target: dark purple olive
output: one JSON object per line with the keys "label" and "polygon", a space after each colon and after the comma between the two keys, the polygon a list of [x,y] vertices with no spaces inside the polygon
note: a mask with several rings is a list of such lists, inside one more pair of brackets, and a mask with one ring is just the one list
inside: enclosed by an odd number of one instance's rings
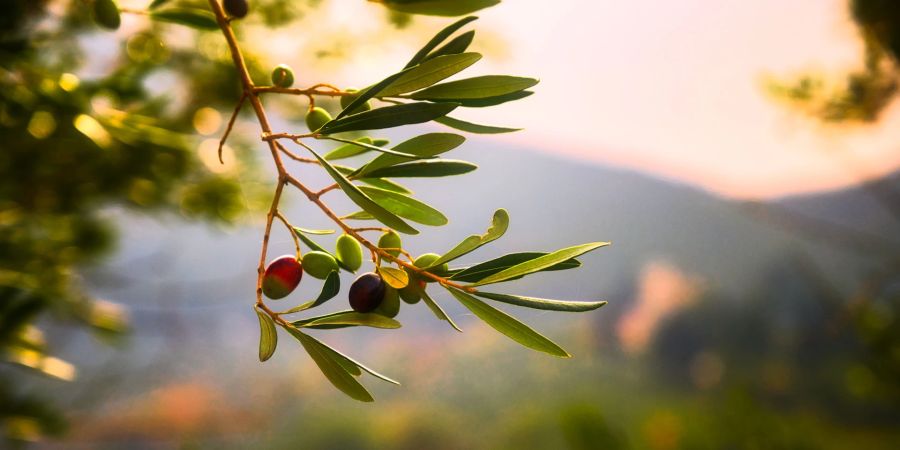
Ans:
{"label": "dark purple olive", "polygon": [[349,290],[349,302],[353,310],[364,313],[373,311],[380,305],[385,295],[386,285],[380,275],[370,272],[362,275],[354,281]]}
{"label": "dark purple olive", "polygon": [[223,4],[224,8],[228,15],[237,18],[242,18],[246,16],[249,12],[249,8],[247,0],[224,0]]}

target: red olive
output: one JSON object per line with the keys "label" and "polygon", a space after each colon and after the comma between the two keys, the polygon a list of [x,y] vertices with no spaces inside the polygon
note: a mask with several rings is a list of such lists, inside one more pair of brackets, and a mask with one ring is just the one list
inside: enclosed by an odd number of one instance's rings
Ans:
{"label": "red olive", "polygon": [[301,264],[294,255],[284,255],[270,262],[266,269],[263,277],[262,288],[264,294],[271,299],[279,299],[287,296],[297,287],[302,277],[303,271]]}
{"label": "red olive", "polygon": [[349,301],[352,309],[358,312],[370,312],[376,309],[381,303],[384,297],[386,288],[386,284],[378,274],[370,272],[359,276],[353,283],[349,289]]}

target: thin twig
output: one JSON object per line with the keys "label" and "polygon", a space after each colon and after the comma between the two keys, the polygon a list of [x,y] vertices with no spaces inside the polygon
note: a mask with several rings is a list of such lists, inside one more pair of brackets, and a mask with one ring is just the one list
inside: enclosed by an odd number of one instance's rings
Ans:
{"label": "thin twig", "polygon": [[295,231],[294,227],[288,220],[280,211],[276,210],[276,217],[284,224],[292,238],[294,242],[296,250],[296,255],[298,260],[300,260],[302,256],[301,248],[300,243]]}
{"label": "thin twig", "polygon": [[223,149],[229,135],[230,135],[239,113],[247,97],[247,93],[243,93],[233,112],[231,116],[221,139],[220,140],[218,148],[218,156],[220,164],[224,164],[223,157]]}

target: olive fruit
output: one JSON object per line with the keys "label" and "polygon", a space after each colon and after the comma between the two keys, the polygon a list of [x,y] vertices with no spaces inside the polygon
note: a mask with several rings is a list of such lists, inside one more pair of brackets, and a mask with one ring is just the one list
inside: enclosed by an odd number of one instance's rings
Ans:
{"label": "olive fruit", "polygon": [[96,0],[93,5],[94,20],[101,26],[108,29],[114,30],[118,29],[121,23],[120,11],[115,1],[113,0]]}
{"label": "olive fruit", "polygon": [[358,312],[370,312],[378,308],[384,298],[387,285],[379,275],[373,272],[369,272],[362,275],[355,280],[349,289],[349,302],[352,309]]}
{"label": "olive fruit", "polygon": [[[425,269],[432,265],[436,261],[440,258],[440,255],[432,253],[427,253],[416,258],[413,264],[417,267]],[[436,267],[428,270],[428,271],[437,275],[440,275],[449,271],[449,267],[447,263],[444,263]],[[429,278],[425,282],[431,282],[436,281]]]}
{"label": "olive fruit", "polygon": [[310,131],[315,131],[319,129],[332,119],[329,113],[324,109],[320,107],[316,107],[309,111],[305,119],[307,125]]}
{"label": "olive fruit", "polygon": [[271,77],[273,85],[283,88],[288,88],[292,86],[294,82],[294,75],[292,69],[288,65],[280,64],[274,68],[271,74]]}
{"label": "olive fruit", "polygon": [[293,255],[285,255],[275,259],[266,267],[263,278],[262,285],[262,291],[268,298],[275,299],[279,299],[287,296],[297,287],[302,277],[303,272],[303,268],[300,261]]}
{"label": "olive fruit", "polygon": [[359,242],[354,238],[346,234],[342,234],[336,241],[336,256],[346,267],[352,271],[356,271],[361,267],[363,254]]}
{"label": "olive fruit", "polygon": [[319,279],[325,279],[332,272],[338,270],[338,266],[337,262],[333,256],[327,253],[320,251],[311,251],[303,255],[302,262],[303,268],[309,275]]}
{"label": "olive fruit", "polygon": [[400,297],[405,303],[412,304],[418,303],[421,299],[422,292],[425,287],[425,282],[417,278],[411,276],[408,285],[398,291]]}
{"label": "olive fruit", "polygon": [[247,0],[224,0],[223,4],[224,8],[228,15],[237,18],[242,18],[246,16],[249,12],[249,8]]}
{"label": "olive fruit", "polygon": [[392,249],[387,251],[387,253],[395,257],[399,255],[402,247],[402,242],[400,237],[395,231],[391,230],[381,235],[378,241],[378,247],[384,249]]}
{"label": "olive fruit", "polygon": [[387,285],[380,305],[372,312],[391,318],[396,317],[400,309],[400,299],[398,290],[388,285]]}
{"label": "olive fruit", "polygon": [[[343,109],[347,108],[357,97],[356,95],[345,95],[340,98],[340,104]],[[366,111],[371,110],[371,104],[367,101],[352,111],[348,112],[351,114],[355,114]],[[349,88],[344,91],[351,93],[356,93],[359,91],[353,88]]]}

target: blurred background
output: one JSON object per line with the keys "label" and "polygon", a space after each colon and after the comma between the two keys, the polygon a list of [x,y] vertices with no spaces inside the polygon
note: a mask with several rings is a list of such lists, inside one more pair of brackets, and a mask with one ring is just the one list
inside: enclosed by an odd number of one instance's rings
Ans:
{"label": "blurred background", "polygon": [[[221,35],[125,14],[115,33],[95,27],[88,2],[77,0],[3,0],[0,15],[0,434],[9,448],[326,448],[815,449],[900,448],[900,103],[896,101],[900,47],[900,7],[890,0],[505,1],[479,12],[473,49],[486,57],[472,71],[538,77],[537,94],[518,103],[454,113],[459,119],[526,129],[509,135],[471,135],[456,157],[479,163],[479,170],[463,177],[409,182],[418,197],[447,213],[451,224],[404,241],[412,253],[444,252],[468,234],[483,232],[495,208],[507,208],[513,221],[506,237],[460,261],[468,264],[515,251],[547,251],[583,242],[612,240],[613,245],[584,257],[580,270],[537,275],[504,287],[508,292],[554,298],[609,300],[599,311],[578,315],[505,308],[568,349],[575,357],[564,361],[522,348],[486,326],[443,293],[436,298],[465,332],[459,335],[420,304],[401,306],[401,330],[320,331],[315,336],[403,383],[401,387],[367,381],[378,401],[359,404],[332,388],[301,348],[283,335],[278,353],[265,364],[257,362],[258,324],[252,310],[261,230],[273,183],[273,167],[248,109],[242,113],[219,165],[215,145],[241,91]],[[454,19],[401,14],[364,0],[253,0],[250,16],[235,26],[256,80],[263,82],[277,63],[293,66],[299,87],[326,81],[342,87],[366,86],[399,69],[434,33]],[[276,130],[303,132],[304,99],[265,97]],[[291,193],[284,202],[293,224],[318,229],[331,224],[302,197]],[[436,123],[383,134],[396,142],[424,131],[448,131]],[[290,167],[314,187],[330,183],[317,167]],[[319,287],[309,281],[283,303],[286,308],[316,295]],[[270,254],[291,253],[293,240],[276,228]],[[326,198],[340,212],[353,212],[353,205],[334,192]],[[120,0],[120,6],[141,10],[150,1]],[[344,293],[326,307],[345,310]]]}

